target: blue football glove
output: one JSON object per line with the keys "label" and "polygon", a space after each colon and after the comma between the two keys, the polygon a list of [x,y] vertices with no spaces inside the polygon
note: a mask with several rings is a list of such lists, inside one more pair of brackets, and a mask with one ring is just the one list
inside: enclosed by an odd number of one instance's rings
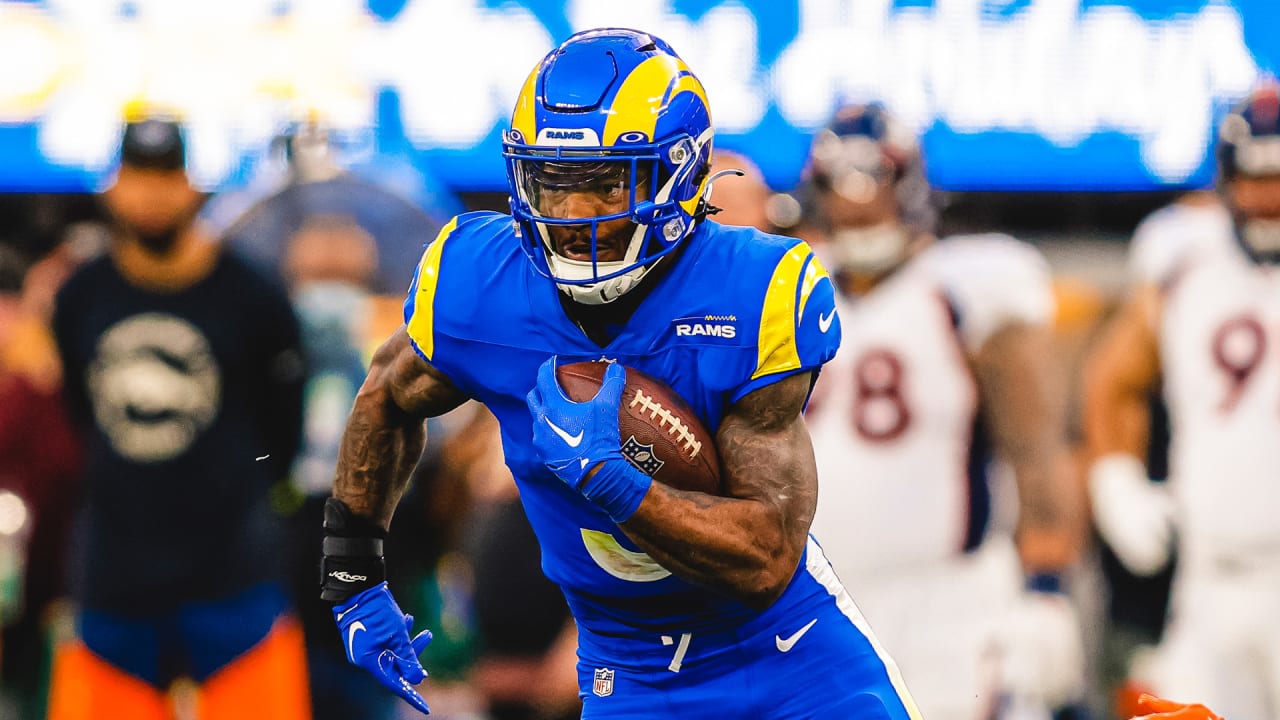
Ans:
{"label": "blue football glove", "polygon": [[[526,397],[533,421],[533,443],[544,465],[560,479],[606,511],[615,522],[624,522],[633,515],[652,483],[652,479],[636,468],[622,455],[618,421],[620,403],[626,380],[625,369],[614,362],[607,368],[600,388],[592,400],[580,403],[573,401],[566,396],[556,380],[557,357],[552,356],[539,368],[536,385]],[[587,477],[597,465],[595,473]]]}
{"label": "blue football glove", "polygon": [[414,687],[428,676],[417,658],[432,640],[431,631],[425,630],[410,640],[409,633],[412,629],[413,616],[402,613],[392,596],[385,581],[358,594],[332,609],[341,633],[349,662],[368,670],[377,680],[424,714],[430,714],[429,706]]}

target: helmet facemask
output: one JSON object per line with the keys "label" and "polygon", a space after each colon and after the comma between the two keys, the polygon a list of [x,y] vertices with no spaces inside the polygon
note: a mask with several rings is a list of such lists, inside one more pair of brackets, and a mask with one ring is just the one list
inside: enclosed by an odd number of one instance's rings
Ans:
{"label": "helmet facemask", "polygon": [[[852,273],[874,275],[890,270],[905,260],[911,234],[902,220],[896,190],[901,177],[897,167],[888,157],[877,140],[865,135],[838,136],[830,130],[822,130],[815,139],[812,155],[814,187],[826,197],[831,247],[828,253],[834,266]],[[839,203],[842,208],[838,213],[832,205]]]}
{"label": "helmet facemask", "polygon": [[608,304],[636,287],[654,266],[687,236],[702,211],[701,207],[692,216],[683,209],[679,192],[699,185],[698,170],[705,176],[709,134],[701,145],[687,137],[659,146],[630,147],[626,153],[604,148],[519,148],[509,138],[507,157],[513,182],[512,211],[522,231],[530,234],[524,244],[544,261],[545,272],[573,301],[590,305]]}

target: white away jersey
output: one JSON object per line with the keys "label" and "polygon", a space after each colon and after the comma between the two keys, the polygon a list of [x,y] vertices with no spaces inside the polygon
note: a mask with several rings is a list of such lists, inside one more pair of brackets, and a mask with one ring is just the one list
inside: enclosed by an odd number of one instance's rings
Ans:
{"label": "white away jersey", "polygon": [[1185,551],[1198,559],[1236,558],[1252,552],[1280,552],[1280,525],[1275,516],[1280,504],[1280,268],[1255,265],[1239,254],[1193,264],[1177,281],[1166,296],[1159,330],[1165,394],[1173,430],[1170,452],[1170,484],[1179,505],[1179,530]]}
{"label": "white away jersey", "polygon": [[980,543],[991,511],[985,475],[989,458],[978,419],[978,394],[968,360],[990,336],[1009,323],[1049,323],[1054,308],[1047,266],[1038,251],[1005,235],[951,237],[931,246],[866,296],[853,301],[837,296],[844,339],[836,357],[822,371],[806,416],[818,461],[820,491],[813,531],[844,580],[884,568],[931,562],[951,557]]}
{"label": "white away jersey", "polygon": [[1163,286],[1169,283],[1178,272],[1193,260],[1224,254],[1240,254],[1239,248],[1234,240],[1232,221],[1226,209],[1220,203],[1194,204],[1182,202],[1168,205],[1150,214],[1136,227],[1129,249],[1129,272],[1134,283]]}

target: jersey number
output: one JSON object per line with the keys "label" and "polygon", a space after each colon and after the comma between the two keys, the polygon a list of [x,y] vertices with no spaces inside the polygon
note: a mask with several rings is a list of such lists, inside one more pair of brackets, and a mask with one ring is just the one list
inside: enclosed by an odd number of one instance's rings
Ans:
{"label": "jersey number", "polygon": [[856,432],[865,439],[874,442],[889,442],[901,436],[909,427],[913,417],[903,395],[903,365],[898,355],[888,349],[874,349],[863,354],[854,364],[854,383],[853,422]]}
{"label": "jersey number", "polygon": [[1212,351],[1214,363],[1225,375],[1228,382],[1226,392],[1219,404],[1219,411],[1229,413],[1236,407],[1249,381],[1265,356],[1268,342],[1266,332],[1257,318],[1252,315],[1241,315],[1227,321],[1213,334]]}

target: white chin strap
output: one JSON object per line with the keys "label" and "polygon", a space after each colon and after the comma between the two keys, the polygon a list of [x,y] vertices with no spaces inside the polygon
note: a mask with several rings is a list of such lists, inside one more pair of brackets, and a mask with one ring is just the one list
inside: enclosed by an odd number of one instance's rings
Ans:
{"label": "white chin strap", "polygon": [[[616,272],[634,263],[645,243],[646,225],[637,225],[623,259],[616,261],[598,261],[594,265],[589,261],[574,260],[563,257],[554,251],[545,225],[538,224],[538,228],[544,243],[549,268],[553,277],[568,281],[589,280],[595,277]],[[594,283],[576,284],[557,282],[557,287],[576,302],[587,305],[602,305],[612,302],[635,287],[655,263],[645,266],[636,267],[618,276]]]}
{"label": "white chin strap", "polygon": [[888,222],[879,225],[862,228],[844,228],[834,231],[831,237],[831,254],[835,265],[848,272],[868,274],[882,273],[893,268],[905,258],[909,237],[906,228],[895,222]]}
{"label": "white chin strap", "polygon": [[[654,264],[634,268],[627,272],[612,278],[594,283],[582,284],[556,283],[558,288],[576,302],[588,305],[603,305],[613,301],[635,287]],[[565,280],[587,280],[594,276],[592,262],[566,259],[554,253],[548,253],[548,261],[554,275]],[[627,265],[627,261],[597,262],[595,267],[598,274],[606,274],[617,271]]]}

